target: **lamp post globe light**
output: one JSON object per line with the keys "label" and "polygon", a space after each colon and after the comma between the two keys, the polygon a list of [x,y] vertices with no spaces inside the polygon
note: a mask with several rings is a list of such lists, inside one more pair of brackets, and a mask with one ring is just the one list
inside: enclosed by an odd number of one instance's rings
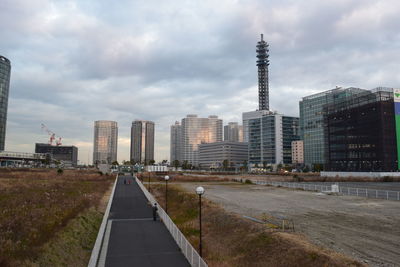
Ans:
{"label": "lamp post globe light", "polygon": [[196,188],[196,192],[199,196],[199,253],[202,258],[202,219],[201,214],[202,216],[201,209],[201,197],[204,193],[205,191],[203,187],[200,186]]}
{"label": "lamp post globe light", "polygon": [[168,195],[168,181],[170,178],[168,175],[164,177],[166,184],[165,199],[165,211],[168,215],[168,208],[167,203],[168,203],[167,199]]}

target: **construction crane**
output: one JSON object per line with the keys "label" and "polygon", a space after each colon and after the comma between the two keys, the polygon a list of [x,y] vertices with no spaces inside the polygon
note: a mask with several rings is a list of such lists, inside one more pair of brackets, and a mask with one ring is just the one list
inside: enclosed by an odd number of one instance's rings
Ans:
{"label": "construction crane", "polygon": [[53,145],[54,140],[55,141],[55,145],[58,146],[62,145],[61,139],[63,138],[57,135],[49,129],[46,125],[42,123],[41,126],[42,130],[44,130],[48,133],[49,137],[50,135],[48,143],[49,145]]}

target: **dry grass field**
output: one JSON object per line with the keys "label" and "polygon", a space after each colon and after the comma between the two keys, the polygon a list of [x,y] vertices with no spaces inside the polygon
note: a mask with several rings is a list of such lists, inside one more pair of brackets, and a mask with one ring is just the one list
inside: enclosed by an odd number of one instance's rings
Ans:
{"label": "dry grass field", "polygon": [[[364,265],[344,255],[313,245],[302,234],[291,233],[268,229],[264,226],[244,219],[232,213],[228,212],[209,200],[203,198],[203,255],[209,266],[364,266]],[[198,218],[198,197],[194,193],[190,193],[178,185],[170,184],[168,192],[168,213],[195,248],[198,248],[199,233]],[[165,185],[160,184],[152,186],[152,192],[159,201],[161,205],[165,206]]]}
{"label": "dry grass field", "polygon": [[[101,175],[95,171],[82,171],[66,170],[59,174],[56,170],[8,169],[0,169],[0,266],[48,266],[63,265],[86,266],[101,221],[102,215],[98,208],[105,193],[113,183],[114,177]],[[75,250],[78,254],[74,255]]]}

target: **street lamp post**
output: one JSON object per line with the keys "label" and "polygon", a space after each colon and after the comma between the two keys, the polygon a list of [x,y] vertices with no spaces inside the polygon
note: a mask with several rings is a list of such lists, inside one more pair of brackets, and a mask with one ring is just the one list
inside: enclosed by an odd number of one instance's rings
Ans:
{"label": "street lamp post", "polygon": [[168,215],[168,199],[167,201],[168,193],[168,181],[170,177],[169,176],[165,176],[164,178],[166,183],[165,198],[165,210]]}
{"label": "street lamp post", "polygon": [[199,253],[202,258],[202,219],[201,214],[202,216],[201,207],[201,197],[204,193],[205,191],[203,187],[200,186],[196,188],[196,192],[199,196],[199,233],[200,231],[199,240]]}

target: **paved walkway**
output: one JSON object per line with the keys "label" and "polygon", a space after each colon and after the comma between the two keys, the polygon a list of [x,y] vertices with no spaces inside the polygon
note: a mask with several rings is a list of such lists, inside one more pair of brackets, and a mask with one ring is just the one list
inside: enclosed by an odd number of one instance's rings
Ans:
{"label": "paved walkway", "polygon": [[[139,266],[143,267],[150,266],[172,266],[170,267],[190,266],[188,262],[182,253],[165,226],[160,220],[153,221],[152,216],[152,207],[137,184],[132,176],[120,176],[117,182],[109,217],[105,236],[105,240],[100,258],[106,258],[101,261],[107,266]],[[124,179],[132,183],[124,185]]]}

